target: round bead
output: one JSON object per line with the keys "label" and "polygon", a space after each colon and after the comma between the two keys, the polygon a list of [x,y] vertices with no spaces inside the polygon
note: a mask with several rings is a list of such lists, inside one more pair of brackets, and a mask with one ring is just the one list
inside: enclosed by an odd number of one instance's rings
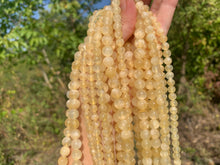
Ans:
{"label": "round bead", "polygon": [[107,46],[107,45],[111,45],[113,42],[113,40],[111,36],[104,36],[102,39],[102,43]]}
{"label": "round bead", "polygon": [[71,146],[73,149],[77,149],[81,148],[82,144],[82,142],[78,139],[74,139],[73,141],[72,139]]}
{"label": "round bead", "polygon": [[144,38],[145,34],[144,30],[140,29],[137,29],[134,34],[135,37],[139,39],[140,39]]}
{"label": "round bead", "polygon": [[82,152],[80,150],[76,149],[75,148],[72,152],[72,155],[71,155],[73,159],[73,160],[77,160],[81,159],[82,155]]}
{"label": "round bead", "polygon": [[142,162],[143,164],[144,165],[152,165],[153,162],[151,158],[143,158]]}
{"label": "round bead", "polygon": [[74,109],[71,109],[66,111],[66,116],[71,119],[77,119],[79,117],[79,113],[78,110]]}
{"label": "round bead", "polygon": [[106,47],[103,47],[102,52],[104,56],[111,56],[113,54],[113,50],[112,47],[108,46],[104,46]]}
{"label": "round bead", "polygon": [[60,157],[58,160],[58,165],[67,165],[68,163],[68,159],[65,157]]}
{"label": "round bead", "polygon": [[80,136],[80,131],[77,129],[73,129],[75,130],[71,130],[70,135],[72,139],[78,139]]}
{"label": "round bead", "polygon": [[115,99],[120,98],[120,97],[122,94],[121,90],[117,88],[113,88],[115,89],[112,89],[111,93],[111,97]]}
{"label": "round bead", "polygon": [[71,139],[68,137],[64,137],[62,141],[62,145],[64,145],[65,147],[65,145],[69,146],[71,143]]}
{"label": "round bead", "polygon": [[134,84],[137,89],[143,89],[145,86],[145,82],[143,80],[139,79],[135,81]]}
{"label": "round bead", "polygon": [[68,84],[69,89],[74,90],[78,89],[80,86],[80,82],[78,81],[73,81]]}
{"label": "round bead", "polygon": [[118,109],[122,109],[124,106],[124,101],[122,99],[118,99],[114,102],[114,106]]}
{"label": "round bead", "polygon": [[150,143],[149,139],[144,139],[141,143],[142,147],[145,149],[149,149],[151,146],[151,141]]}
{"label": "round bead", "polygon": [[112,57],[105,57],[103,60],[103,64],[107,67],[111,67],[114,63],[114,61]]}
{"label": "round bead", "polygon": [[64,157],[68,156],[70,152],[70,148],[67,146],[63,146],[60,151],[60,154]]}
{"label": "round bead", "polygon": [[82,162],[79,160],[74,160],[74,162],[70,165],[82,165]]}
{"label": "round bead", "polygon": [[160,140],[158,139],[152,139],[151,142],[152,147],[155,148],[159,148],[161,144]]}
{"label": "round bead", "polygon": [[156,119],[150,121],[150,126],[152,129],[156,129],[159,128],[159,124],[160,125],[158,121],[159,120],[154,120]]}
{"label": "round bead", "polygon": [[140,135],[142,139],[148,139],[150,137],[150,133],[149,130],[145,130],[141,131]]}
{"label": "round bead", "polygon": [[71,90],[67,92],[67,97],[70,99],[77,99],[79,96],[79,91],[77,90]]}

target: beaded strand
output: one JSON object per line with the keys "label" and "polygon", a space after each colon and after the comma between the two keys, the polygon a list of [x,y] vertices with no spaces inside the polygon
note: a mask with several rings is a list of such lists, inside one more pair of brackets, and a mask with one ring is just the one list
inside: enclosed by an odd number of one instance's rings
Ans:
{"label": "beaded strand", "polygon": [[178,126],[177,104],[173,76],[174,78],[171,54],[167,41],[167,37],[163,34],[163,31],[147,5],[143,5],[143,1],[135,0],[137,11],[137,20],[134,33],[133,38],[125,42],[122,37],[122,30],[120,0],[112,0],[112,4],[99,11],[95,11],[89,20],[87,35],[83,43],[78,46],[79,50],[75,55],[75,60],[72,65],[72,71],[70,75],[69,91],[67,93],[68,100],[66,104],[67,108],[66,114],[67,118],[65,122],[64,137],[62,141],[63,146],[60,150],[61,157],[58,160],[58,165],[68,165],[68,157],[71,156],[73,160],[73,165],[82,165],[82,161],[83,155],[81,149],[82,145],[80,129],[80,123],[79,116],[83,118],[85,122],[90,151],[93,161],[91,164],[98,165],[163,165],[181,165],[180,154],[179,139],[177,126]]}

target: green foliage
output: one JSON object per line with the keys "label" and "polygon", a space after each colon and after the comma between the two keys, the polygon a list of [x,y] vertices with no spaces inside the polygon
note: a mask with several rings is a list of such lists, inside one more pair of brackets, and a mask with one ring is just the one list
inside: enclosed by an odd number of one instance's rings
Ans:
{"label": "green foliage", "polygon": [[176,11],[169,35],[172,51],[174,55],[174,59],[175,63],[176,73],[180,73],[183,65],[181,64],[186,63],[185,70],[187,80],[192,81],[200,87],[203,87],[204,81],[201,77],[204,73],[206,66],[209,69],[216,70],[216,66],[219,65],[220,59],[220,48],[219,50],[220,39],[219,35],[220,31],[219,27],[220,25],[220,15],[219,11],[220,5],[220,1],[216,0],[205,0],[201,1],[197,0],[180,0]]}

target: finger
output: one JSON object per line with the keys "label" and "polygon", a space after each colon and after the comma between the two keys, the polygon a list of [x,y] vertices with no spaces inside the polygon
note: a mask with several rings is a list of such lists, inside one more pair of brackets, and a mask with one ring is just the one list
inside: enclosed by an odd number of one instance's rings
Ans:
{"label": "finger", "polygon": [[122,25],[123,39],[126,41],[131,37],[135,29],[135,26],[137,13],[134,0],[121,0],[121,11],[122,21]]}
{"label": "finger", "polygon": [[150,5],[151,1],[152,0],[143,0],[144,4],[146,5]]}
{"label": "finger", "polygon": [[164,29],[164,33],[167,34],[171,24],[174,13],[178,2],[178,0],[163,0],[160,6],[160,8],[158,12],[157,17],[158,21],[160,22],[163,29]]}
{"label": "finger", "polygon": [[153,2],[150,10],[156,15],[157,15],[159,9],[162,2],[162,0],[153,0]]}

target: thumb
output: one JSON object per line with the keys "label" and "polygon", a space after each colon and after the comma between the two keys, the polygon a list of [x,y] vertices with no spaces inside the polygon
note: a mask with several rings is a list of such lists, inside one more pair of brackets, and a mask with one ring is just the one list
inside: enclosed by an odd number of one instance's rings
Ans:
{"label": "thumb", "polygon": [[121,6],[120,4],[121,9],[122,25],[123,39],[126,41],[131,37],[134,32],[135,28],[136,19],[137,13],[134,0],[121,0]]}

